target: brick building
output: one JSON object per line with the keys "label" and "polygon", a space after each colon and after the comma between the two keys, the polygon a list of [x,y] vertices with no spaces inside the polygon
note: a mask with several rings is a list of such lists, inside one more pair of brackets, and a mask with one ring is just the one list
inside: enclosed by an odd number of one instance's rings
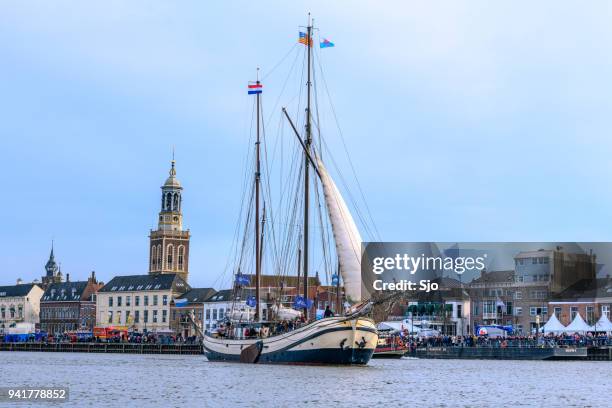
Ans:
{"label": "brick building", "polygon": [[84,330],[92,330],[95,325],[96,311],[95,295],[104,284],[97,281],[94,271],[87,281],[71,281],[68,273],[65,282],[49,282],[40,302],[40,326],[41,330],[51,334],[56,334],[63,333],[67,331]]}

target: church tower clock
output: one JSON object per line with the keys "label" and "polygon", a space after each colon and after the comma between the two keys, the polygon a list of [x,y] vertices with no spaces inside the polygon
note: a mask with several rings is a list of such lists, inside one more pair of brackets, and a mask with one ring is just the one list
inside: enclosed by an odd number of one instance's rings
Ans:
{"label": "church tower clock", "polygon": [[176,176],[175,161],[172,159],[169,176],[161,188],[161,208],[158,219],[158,229],[150,231],[150,243],[149,274],[163,274],[176,273],[186,281],[188,280],[190,230],[183,230],[182,199],[182,187]]}

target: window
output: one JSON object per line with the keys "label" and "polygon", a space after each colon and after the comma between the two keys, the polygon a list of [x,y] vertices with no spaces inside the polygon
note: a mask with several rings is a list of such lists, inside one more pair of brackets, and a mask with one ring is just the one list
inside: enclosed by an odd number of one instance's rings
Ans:
{"label": "window", "polygon": [[126,306],[131,306],[131,296],[126,296]]}
{"label": "window", "polygon": [[0,310],[0,315],[2,319],[5,319],[6,315],[6,310],[4,306],[2,306]]}
{"label": "window", "polygon": [[114,312],[110,311],[108,313],[108,323],[113,323],[113,313]]}
{"label": "window", "polygon": [[610,305],[602,305],[601,308],[601,314],[609,318],[610,318]]}
{"label": "window", "polygon": [[559,319],[561,314],[562,308],[560,307],[554,307],[554,314],[557,318],[558,319]]}
{"label": "window", "polygon": [[515,316],[522,316],[523,312],[522,311],[522,307],[516,307],[515,310]]}
{"label": "window", "polygon": [[587,306],[586,309],[586,319],[588,324],[592,324],[595,322],[594,315],[594,307],[592,306]]}
{"label": "window", "polygon": [[128,324],[130,323],[130,311],[128,310],[129,311],[125,311],[125,323]]}
{"label": "window", "polygon": [[173,266],[173,256],[174,248],[172,244],[171,244],[167,246],[167,268],[171,270],[174,269]]}
{"label": "window", "polygon": [[206,320],[210,320],[210,309],[207,309],[206,312]]}
{"label": "window", "polygon": [[218,313],[217,309],[213,309],[212,313],[213,319],[213,320],[217,320],[218,318]]}
{"label": "window", "polygon": [[533,299],[546,299],[547,295],[547,291],[545,290],[532,290],[530,293],[530,297]]}
{"label": "window", "polygon": [[573,321],[573,320],[576,316],[578,313],[578,307],[574,306],[573,305],[570,309],[570,320]]}
{"label": "window", "polygon": [[122,298],[123,297],[119,296],[117,298],[117,307],[121,307],[122,305]]}
{"label": "window", "polygon": [[510,315],[514,314],[513,313],[513,303],[511,301],[507,301],[505,307],[506,305],[506,309],[505,314]]}
{"label": "window", "polygon": [[533,259],[532,257],[532,264],[536,264],[538,263],[537,260],[539,258],[534,257]]}
{"label": "window", "polygon": [[23,307],[24,306],[20,305],[18,307],[18,316],[19,318],[23,318]]}
{"label": "window", "polygon": [[168,297],[167,295],[163,295],[162,298],[162,305],[166,306],[168,303]]}
{"label": "window", "polygon": [[139,306],[140,304],[140,296],[136,295],[135,298],[135,306]]}
{"label": "window", "polygon": [[146,324],[148,321],[148,310],[144,310],[143,315],[143,319]]}
{"label": "window", "polygon": [[109,296],[108,301],[108,305],[109,307],[113,307],[113,297],[111,296]]}
{"label": "window", "polygon": [[162,269],[162,249],[161,244],[159,245],[157,245],[157,265],[158,269]]}
{"label": "window", "polygon": [[182,245],[178,247],[178,270],[183,271],[184,255],[184,250],[186,249]]}
{"label": "window", "polygon": [[167,310],[163,309],[165,310],[162,310],[162,323],[166,323],[167,319]]}
{"label": "window", "polygon": [[219,318],[220,320],[224,318],[224,308],[220,308],[219,311]]}
{"label": "window", "polygon": [[158,295],[153,295],[153,306],[157,306],[158,304]]}
{"label": "window", "polygon": [[531,316],[542,315],[547,315],[548,313],[548,309],[545,305],[545,307],[539,307],[531,306],[530,309],[530,314]]}
{"label": "window", "polygon": [[153,310],[153,323],[157,323],[158,317],[158,312],[157,310]]}
{"label": "window", "polygon": [[140,312],[141,311],[137,310],[135,312],[134,322],[137,323],[139,323],[140,319]]}
{"label": "window", "polygon": [[157,249],[155,245],[151,247],[151,269],[154,270],[156,269],[157,253]]}
{"label": "window", "polygon": [[149,305],[148,296],[149,295],[144,295],[144,306],[148,306]]}
{"label": "window", "polygon": [[495,301],[491,300],[488,300],[483,302],[483,314],[488,314],[486,313],[492,314],[496,314],[496,310]]}

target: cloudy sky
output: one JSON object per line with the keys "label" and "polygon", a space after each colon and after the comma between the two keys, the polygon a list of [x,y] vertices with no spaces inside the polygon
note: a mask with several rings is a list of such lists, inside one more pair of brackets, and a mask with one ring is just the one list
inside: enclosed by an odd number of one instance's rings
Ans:
{"label": "cloudy sky", "polygon": [[[612,140],[609,133],[612,114],[612,6],[606,2],[453,2],[271,2],[129,1],[71,2],[4,1],[0,3],[0,123],[2,170],[0,283],[11,284],[18,276],[29,281],[42,275],[52,238],[63,270],[78,280],[94,269],[104,281],[115,275],[147,273],[147,231],[156,225],[160,187],[167,175],[172,145],[176,146],[178,176],[185,188],[185,224],[192,230],[191,281],[193,286],[215,285],[225,266],[238,211],[251,105],[244,88],[258,64],[266,73],[290,50],[310,10],[321,33],[337,46],[324,52],[326,78],[353,163],[381,238],[390,241],[612,241]],[[331,147],[340,142],[330,131]]]}

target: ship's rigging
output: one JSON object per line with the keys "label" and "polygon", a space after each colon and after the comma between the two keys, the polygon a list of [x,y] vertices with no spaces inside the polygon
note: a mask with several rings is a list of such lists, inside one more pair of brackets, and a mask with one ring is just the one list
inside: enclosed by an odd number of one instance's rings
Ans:
{"label": "ship's rigging", "polygon": [[[259,93],[253,101],[249,150],[247,156],[241,204],[232,250],[222,283],[234,287],[234,274],[254,276],[256,281],[261,274],[273,275],[278,278],[275,286],[282,287],[286,276],[299,276],[298,287],[304,299],[309,299],[308,277],[317,276],[323,282],[330,283],[339,270],[337,248],[334,247],[328,209],[324,203],[324,193],[319,176],[312,177],[313,171],[318,172],[316,162],[323,157],[334,171],[363,230],[370,239],[377,239],[378,235],[359,185],[324,75],[323,65],[313,37],[313,28],[310,23],[306,28],[311,45],[295,44],[271,70],[260,79],[258,71],[257,83],[266,82],[266,96],[269,89],[279,90],[273,108],[265,121],[264,100]],[[360,196],[350,194],[348,179],[340,171],[340,166],[331,153],[328,144],[322,134],[322,120],[319,110],[321,102],[317,85],[317,77],[322,79],[338,138],[345,152],[352,174],[352,185],[357,187]],[[275,135],[269,136],[266,130],[266,122],[278,121]],[[250,294],[239,284],[234,297],[244,300]],[[291,299],[281,296],[276,300],[291,308]],[[296,76],[301,86],[292,90],[288,85]],[[273,74],[284,71],[284,80],[274,82]],[[265,228],[262,227],[261,208],[265,208],[266,216]],[[295,142],[294,131],[301,137],[301,145]],[[254,297],[258,300],[267,294],[257,292]],[[255,319],[261,319],[261,313],[255,312]],[[328,132],[326,138],[332,137],[334,132]],[[295,118],[295,125],[286,118]],[[261,287],[253,282],[249,286]],[[272,191],[280,192],[276,197]]]}

